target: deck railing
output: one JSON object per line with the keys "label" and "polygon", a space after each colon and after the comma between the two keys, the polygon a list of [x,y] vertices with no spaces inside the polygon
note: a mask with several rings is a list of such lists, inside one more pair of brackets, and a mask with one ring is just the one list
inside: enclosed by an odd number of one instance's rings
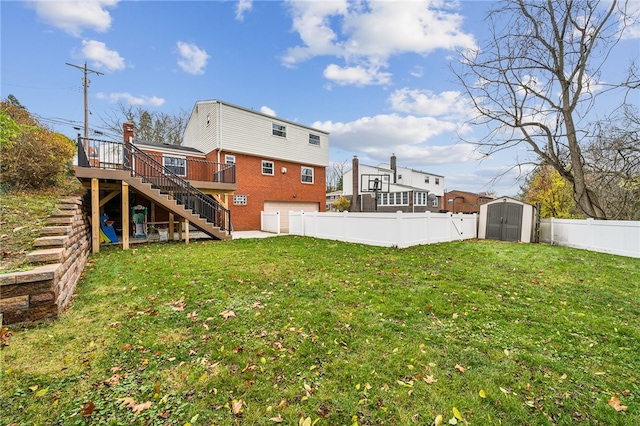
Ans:
{"label": "deck railing", "polygon": [[138,177],[147,182],[164,194],[168,195],[177,202],[222,230],[231,231],[231,222],[230,211],[210,196],[205,194],[191,185],[184,179],[165,167],[151,156],[132,144],[86,139],[78,137],[78,166],[83,167],[122,170],[129,171],[132,177]]}
{"label": "deck railing", "polygon": [[[124,162],[126,159],[124,154],[125,144],[121,142],[110,141],[95,139],[86,139],[79,137],[78,142],[78,165],[81,167],[92,167],[110,170],[124,169]],[[183,172],[179,175],[183,180],[235,184],[236,182],[235,165],[215,162],[191,158],[187,158]],[[147,153],[147,155],[152,158],[158,163],[163,164],[163,155],[158,153]]]}

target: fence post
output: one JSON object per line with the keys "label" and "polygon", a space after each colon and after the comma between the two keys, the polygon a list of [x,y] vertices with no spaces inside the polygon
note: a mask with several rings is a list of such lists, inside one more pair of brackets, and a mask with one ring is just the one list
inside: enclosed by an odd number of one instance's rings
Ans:
{"label": "fence post", "polygon": [[431,211],[426,211],[426,232],[425,239],[427,244],[430,244],[430,237],[431,231],[430,233],[431,219]]}
{"label": "fence post", "polygon": [[402,211],[398,210],[396,213],[396,247],[401,248],[403,248],[402,234],[403,216]]}
{"label": "fence post", "polygon": [[588,218],[586,221],[587,228],[588,242],[588,250],[592,250],[593,246],[593,229],[592,227],[594,218]]}
{"label": "fence post", "polygon": [[348,213],[347,211],[343,211],[342,217],[341,236],[341,241],[348,242],[346,233],[348,218]]}
{"label": "fence post", "polygon": [[550,220],[550,239],[549,243],[550,245],[554,245],[554,217],[551,217]]}

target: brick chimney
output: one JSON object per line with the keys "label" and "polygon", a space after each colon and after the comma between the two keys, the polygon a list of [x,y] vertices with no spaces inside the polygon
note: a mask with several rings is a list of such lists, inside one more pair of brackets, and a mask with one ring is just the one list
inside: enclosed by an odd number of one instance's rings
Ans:
{"label": "brick chimney", "polygon": [[396,180],[397,176],[397,161],[396,157],[394,153],[392,153],[390,160],[390,167],[393,172],[393,182],[394,184],[398,182]]}
{"label": "brick chimney", "polygon": [[359,183],[360,179],[359,172],[359,162],[358,157],[354,155],[352,162],[352,197],[350,209],[351,212],[361,212],[361,205],[359,191]]}
{"label": "brick chimney", "polygon": [[127,122],[123,124],[123,139],[124,143],[132,141],[134,136],[134,131],[135,127],[133,123],[129,122]]}

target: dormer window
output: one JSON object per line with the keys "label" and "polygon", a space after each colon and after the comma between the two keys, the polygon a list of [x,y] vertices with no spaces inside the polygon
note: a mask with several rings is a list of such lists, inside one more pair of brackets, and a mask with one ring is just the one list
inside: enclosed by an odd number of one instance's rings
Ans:
{"label": "dormer window", "polygon": [[321,145],[320,144],[320,136],[318,135],[313,134],[309,134],[309,144],[317,146]]}

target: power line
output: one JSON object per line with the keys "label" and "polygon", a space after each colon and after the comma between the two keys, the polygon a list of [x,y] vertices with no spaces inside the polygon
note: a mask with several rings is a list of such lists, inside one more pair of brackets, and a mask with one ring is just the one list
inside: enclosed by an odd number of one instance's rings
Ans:
{"label": "power line", "polygon": [[[88,103],[88,89],[90,81],[87,77],[88,73],[94,73],[97,75],[104,75],[103,73],[93,70],[87,68],[86,61],[83,67],[68,63],[65,64],[74,67],[83,71],[83,76],[84,98],[84,136],[85,140],[88,139],[88,118],[89,114]],[[87,148],[85,146],[85,151]]]}

